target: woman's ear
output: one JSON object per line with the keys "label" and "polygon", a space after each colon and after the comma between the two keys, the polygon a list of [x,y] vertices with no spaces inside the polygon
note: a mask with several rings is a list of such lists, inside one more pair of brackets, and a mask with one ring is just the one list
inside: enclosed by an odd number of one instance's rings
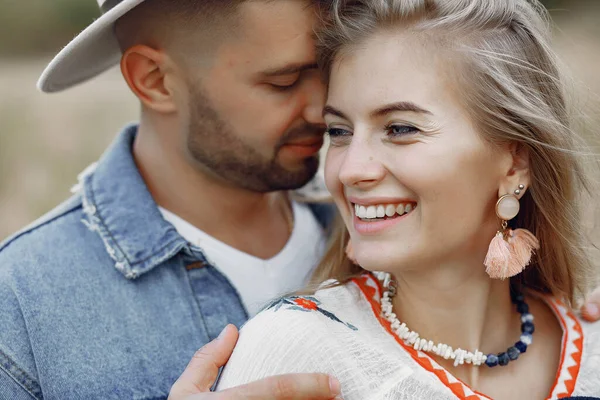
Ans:
{"label": "woman's ear", "polygon": [[[519,143],[513,143],[509,145],[509,150],[512,161],[510,168],[507,171],[499,187],[498,197],[508,194],[514,194],[520,199],[530,185],[531,181],[529,165],[529,151],[527,147]],[[514,192],[518,189],[519,193]],[[521,184],[523,188],[520,187]]]}
{"label": "woman's ear", "polygon": [[163,52],[144,45],[136,45],[126,50],[121,59],[120,67],[124,78],[132,91],[146,107],[152,110],[163,113],[168,113],[176,111],[177,107],[173,97],[173,94],[169,87],[165,85],[166,78],[169,70],[165,67],[169,62],[168,58]]}

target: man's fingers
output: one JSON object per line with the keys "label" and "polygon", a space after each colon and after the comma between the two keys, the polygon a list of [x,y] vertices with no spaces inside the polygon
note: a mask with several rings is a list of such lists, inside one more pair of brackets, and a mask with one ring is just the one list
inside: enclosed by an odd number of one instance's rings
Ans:
{"label": "man's fingers", "polygon": [[221,333],[218,338],[207,344],[197,351],[182,374],[175,383],[172,388],[169,396],[169,400],[179,400],[193,394],[209,392],[218,375],[219,368],[223,366],[228,360],[234,348],[238,338],[238,332],[236,327],[232,325],[228,325]]}
{"label": "man's fingers", "polygon": [[336,378],[323,374],[290,374],[271,377],[244,385],[226,390],[221,393],[226,400],[308,400],[322,400],[341,399],[341,390],[339,382]]}
{"label": "man's fingers", "polygon": [[587,300],[582,309],[582,317],[587,320],[591,322],[596,321],[600,319],[600,287],[597,287],[592,293]]}

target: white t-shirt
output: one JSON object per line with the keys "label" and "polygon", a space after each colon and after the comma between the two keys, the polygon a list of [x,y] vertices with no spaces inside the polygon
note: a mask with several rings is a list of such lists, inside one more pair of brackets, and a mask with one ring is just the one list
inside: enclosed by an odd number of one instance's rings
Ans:
{"label": "white t-shirt", "polygon": [[179,234],[192,244],[201,248],[210,263],[228,278],[240,295],[248,313],[252,317],[265,305],[271,300],[288,293],[302,288],[308,281],[312,272],[322,258],[325,247],[325,238],[323,230],[308,206],[296,202],[292,202],[294,221],[294,227],[290,238],[282,250],[272,258],[264,260],[236,249],[216,239],[169,211],[159,207],[163,217],[175,227]]}

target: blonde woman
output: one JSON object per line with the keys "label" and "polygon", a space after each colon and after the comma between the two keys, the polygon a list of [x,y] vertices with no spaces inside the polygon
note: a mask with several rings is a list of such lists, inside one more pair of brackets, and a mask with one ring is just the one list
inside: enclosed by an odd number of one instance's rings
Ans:
{"label": "blonde woman", "polygon": [[343,399],[537,399],[600,395],[600,326],[583,323],[570,308],[585,293],[594,273],[582,251],[578,197],[584,182],[556,60],[548,44],[547,17],[539,2],[519,0],[336,0],[319,43],[321,64],[329,79],[329,92],[325,116],[331,142],[325,165],[326,182],[345,223],[315,277],[325,283],[313,294],[287,297],[272,304],[245,326],[217,388],[224,389],[272,375],[299,372],[325,372],[340,379]]}

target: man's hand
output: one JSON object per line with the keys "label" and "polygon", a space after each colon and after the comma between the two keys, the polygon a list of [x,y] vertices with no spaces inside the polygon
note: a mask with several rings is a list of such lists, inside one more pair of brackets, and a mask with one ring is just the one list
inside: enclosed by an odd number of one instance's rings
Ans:
{"label": "man's hand", "polygon": [[600,287],[597,287],[591,294],[582,308],[581,313],[583,318],[588,321],[593,322],[600,320]]}
{"label": "man's hand", "polygon": [[225,365],[234,349],[238,336],[238,330],[232,325],[228,325],[216,339],[197,351],[183,373],[175,383],[171,389],[168,400],[239,400],[243,399],[270,400],[324,400],[341,399],[339,382],[335,379],[324,374],[291,374],[272,377],[223,391],[213,393],[209,392],[218,375],[219,368]]}

